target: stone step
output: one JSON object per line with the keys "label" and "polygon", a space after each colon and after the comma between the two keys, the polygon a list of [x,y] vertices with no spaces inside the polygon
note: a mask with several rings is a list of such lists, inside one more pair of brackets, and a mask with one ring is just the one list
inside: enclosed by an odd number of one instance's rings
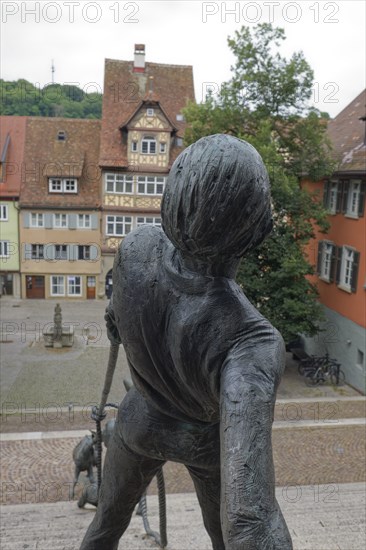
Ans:
{"label": "stone step", "polygon": [[[323,491],[314,486],[281,487],[276,489],[276,495],[290,530],[295,550],[362,550],[366,547],[365,530],[365,486],[361,484],[340,484],[332,491]],[[12,505],[1,508],[1,550],[78,550],[86,529],[94,515],[94,509],[79,510],[75,503],[62,503],[53,504],[29,505]],[[199,504],[194,494],[176,494],[167,496],[168,550],[213,550],[203,526]],[[120,550],[143,550],[157,548],[153,540],[145,535],[141,517],[133,515],[131,523],[119,545]],[[148,509],[150,525],[155,530],[158,525],[158,502],[156,497],[150,496],[148,500]]]}

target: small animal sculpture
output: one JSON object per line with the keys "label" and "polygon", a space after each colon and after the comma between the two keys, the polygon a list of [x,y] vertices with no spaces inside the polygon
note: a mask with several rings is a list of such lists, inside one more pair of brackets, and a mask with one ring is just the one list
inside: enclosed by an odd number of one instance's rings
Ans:
{"label": "small animal sculpture", "polygon": [[96,440],[96,433],[92,431],[90,435],[84,436],[82,440],[76,445],[73,451],[73,458],[75,465],[75,472],[73,488],[72,492],[72,496],[74,499],[74,490],[79,477],[80,472],[87,471],[87,476],[91,484],[94,484],[93,466],[95,466],[97,462],[97,453],[95,448]]}
{"label": "small animal sculpture", "polygon": [[83,508],[86,504],[90,504],[96,506],[98,505],[98,489],[97,482],[88,482],[88,480],[84,478],[82,482],[83,487],[82,492],[77,504],[79,508]]}

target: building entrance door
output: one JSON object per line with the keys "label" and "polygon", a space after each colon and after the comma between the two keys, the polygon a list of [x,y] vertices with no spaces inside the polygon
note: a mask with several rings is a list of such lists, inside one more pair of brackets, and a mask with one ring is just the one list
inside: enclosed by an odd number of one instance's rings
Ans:
{"label": "building entrance door", "polygon": [[0,275],[0,296],[3,295],[13,295],[13,275],[11,274],[3,273],[1,274]]}
{"label": "building entrance door", "polygon": [[87,299],[95,299],[96,295],[96,277],[94,276],[88,276],[87,279]]}
{"label": "building entrance door", "polygon": [[44,276],[35,276],[31,275],[26,277],[26,297],[32,299],[45,299],[45,285]]}

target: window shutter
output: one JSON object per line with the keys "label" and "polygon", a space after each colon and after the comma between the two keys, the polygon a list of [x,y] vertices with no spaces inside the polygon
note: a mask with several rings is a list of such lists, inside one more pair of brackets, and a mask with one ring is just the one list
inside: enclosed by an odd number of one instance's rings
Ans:
{"label": "window shutter", "polygon": [[25,243],[24,246],[24,259],[27,260],[31,259],[32,244]]}
{"label": "window shutter", "polygon": [[76,214],[69,214],[69,229],[76,229],[76,226],[77,218]]}
{"label": "window shutter", "polygon": [[331,264],[330,269],[329,282],[334,282],[334,280],[336,277],[337,257],[337,247],[334,245],[332,245]]}
{"label": "window shutter", "polygon": [[342,203],[343,187],[343,183],[342,181],[338,181],[337,188],[337,196],[336,209],[336,213],[340,213],[342,209]]}
{"label": "window shutter", "polygon": [[28,212],[24,212],[23,215],[23,227],[25,228],[29,228],[30,226],[30,213]]}
{"label": "window shutter", "polygon": [[52,229],[53,227],[53,214],[49,213],[45,213],[44,215],[45,219],[45,228],[48,229]]}
{"label": "window shutter", "polygon": [[342,202],[342,213],[346,213],[347,211],[348,194],[349,188],[349,181],[344,181],[343,183]]}
{"label": "window shutter", "polygon": [[70,261],[74,261],[78,260],[78,245],[76,244],[69,244],[68,247],[68,258]]}
{"label": "window shutter", "polygon": [[359,263],[360,253],[356,251],[354,251],[354,258],[352,268],[352,273],[351,288],[352,292],[356,292],[357,290],[357,283],[358,275]]}
{"label": "window shutter", "polygon": [[66,244],[66,259],[69,261],[73,259],[73,245],[64,243]]}
{"label": "window shutter", "polygon": [[316,272],[319,276],[321,272],[321,266],[323,251],[324,241],[319,241],[318,244],[318,250],[317,263]]}
{"label": "window shutter", "polygon": [[365,199],[366,183],[364,182],[362,182],[360,188],[359,204],[358,211],[358,215],[359,217],[363,217],[364,213],[365,203]]}
{"label": "window shutter", "polygon": [[46,244],[44,248],[44,256],[45,260],[50,261],[55,260],[55,245],[53,244]]}
{"label": "window shutter", "polygon": [[91,227],[93,230],[98,229],[98,214],[92,214],[91,217]]}
{"label": "window shutter", "polygon": [[336,280],[336,284],[339,284],[340,282],[341,267],[342,261],[342,247],[336,247],[336,261],[335,268]]}
{"label": "window shutter", "polygon": [[95,245],[90,245],[90,261],[96,261],[98,258],[99,248],[98,246],[94,244]]}
{"label": "window shutter", "polygon": [[330,182],[328,179],[324,184],[323,197],[323,203],[324,207],[328,207],[329,200]]}

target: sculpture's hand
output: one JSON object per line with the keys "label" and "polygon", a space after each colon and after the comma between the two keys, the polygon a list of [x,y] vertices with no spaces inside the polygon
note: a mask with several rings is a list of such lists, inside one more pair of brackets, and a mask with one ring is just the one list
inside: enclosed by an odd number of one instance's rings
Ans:
{"label": "sculpture's hand", "polygon": [[112,345],[121,344],[122,342],[116,324],[115,315],[114,313],[112,299],[109,304],[108,304],[104,318],[106,322],[107,334],[108,338]]}
{"label": "sculpture's hand", "polygon": [[221,378],[220,422],[221,458],[221,513],[224,539],[226,547],[231,550],[292,550],[292,544],[289,532],[275,497],[274,474],[271,439],[272,423],[276,387],[281,369],[281,365],[276,373],[276,362],[282,363],[281,350],[274,350],[273,360],[269,359],[263,369],[259,368],[261,349],[252,349],[232,355],[223,370]]}

